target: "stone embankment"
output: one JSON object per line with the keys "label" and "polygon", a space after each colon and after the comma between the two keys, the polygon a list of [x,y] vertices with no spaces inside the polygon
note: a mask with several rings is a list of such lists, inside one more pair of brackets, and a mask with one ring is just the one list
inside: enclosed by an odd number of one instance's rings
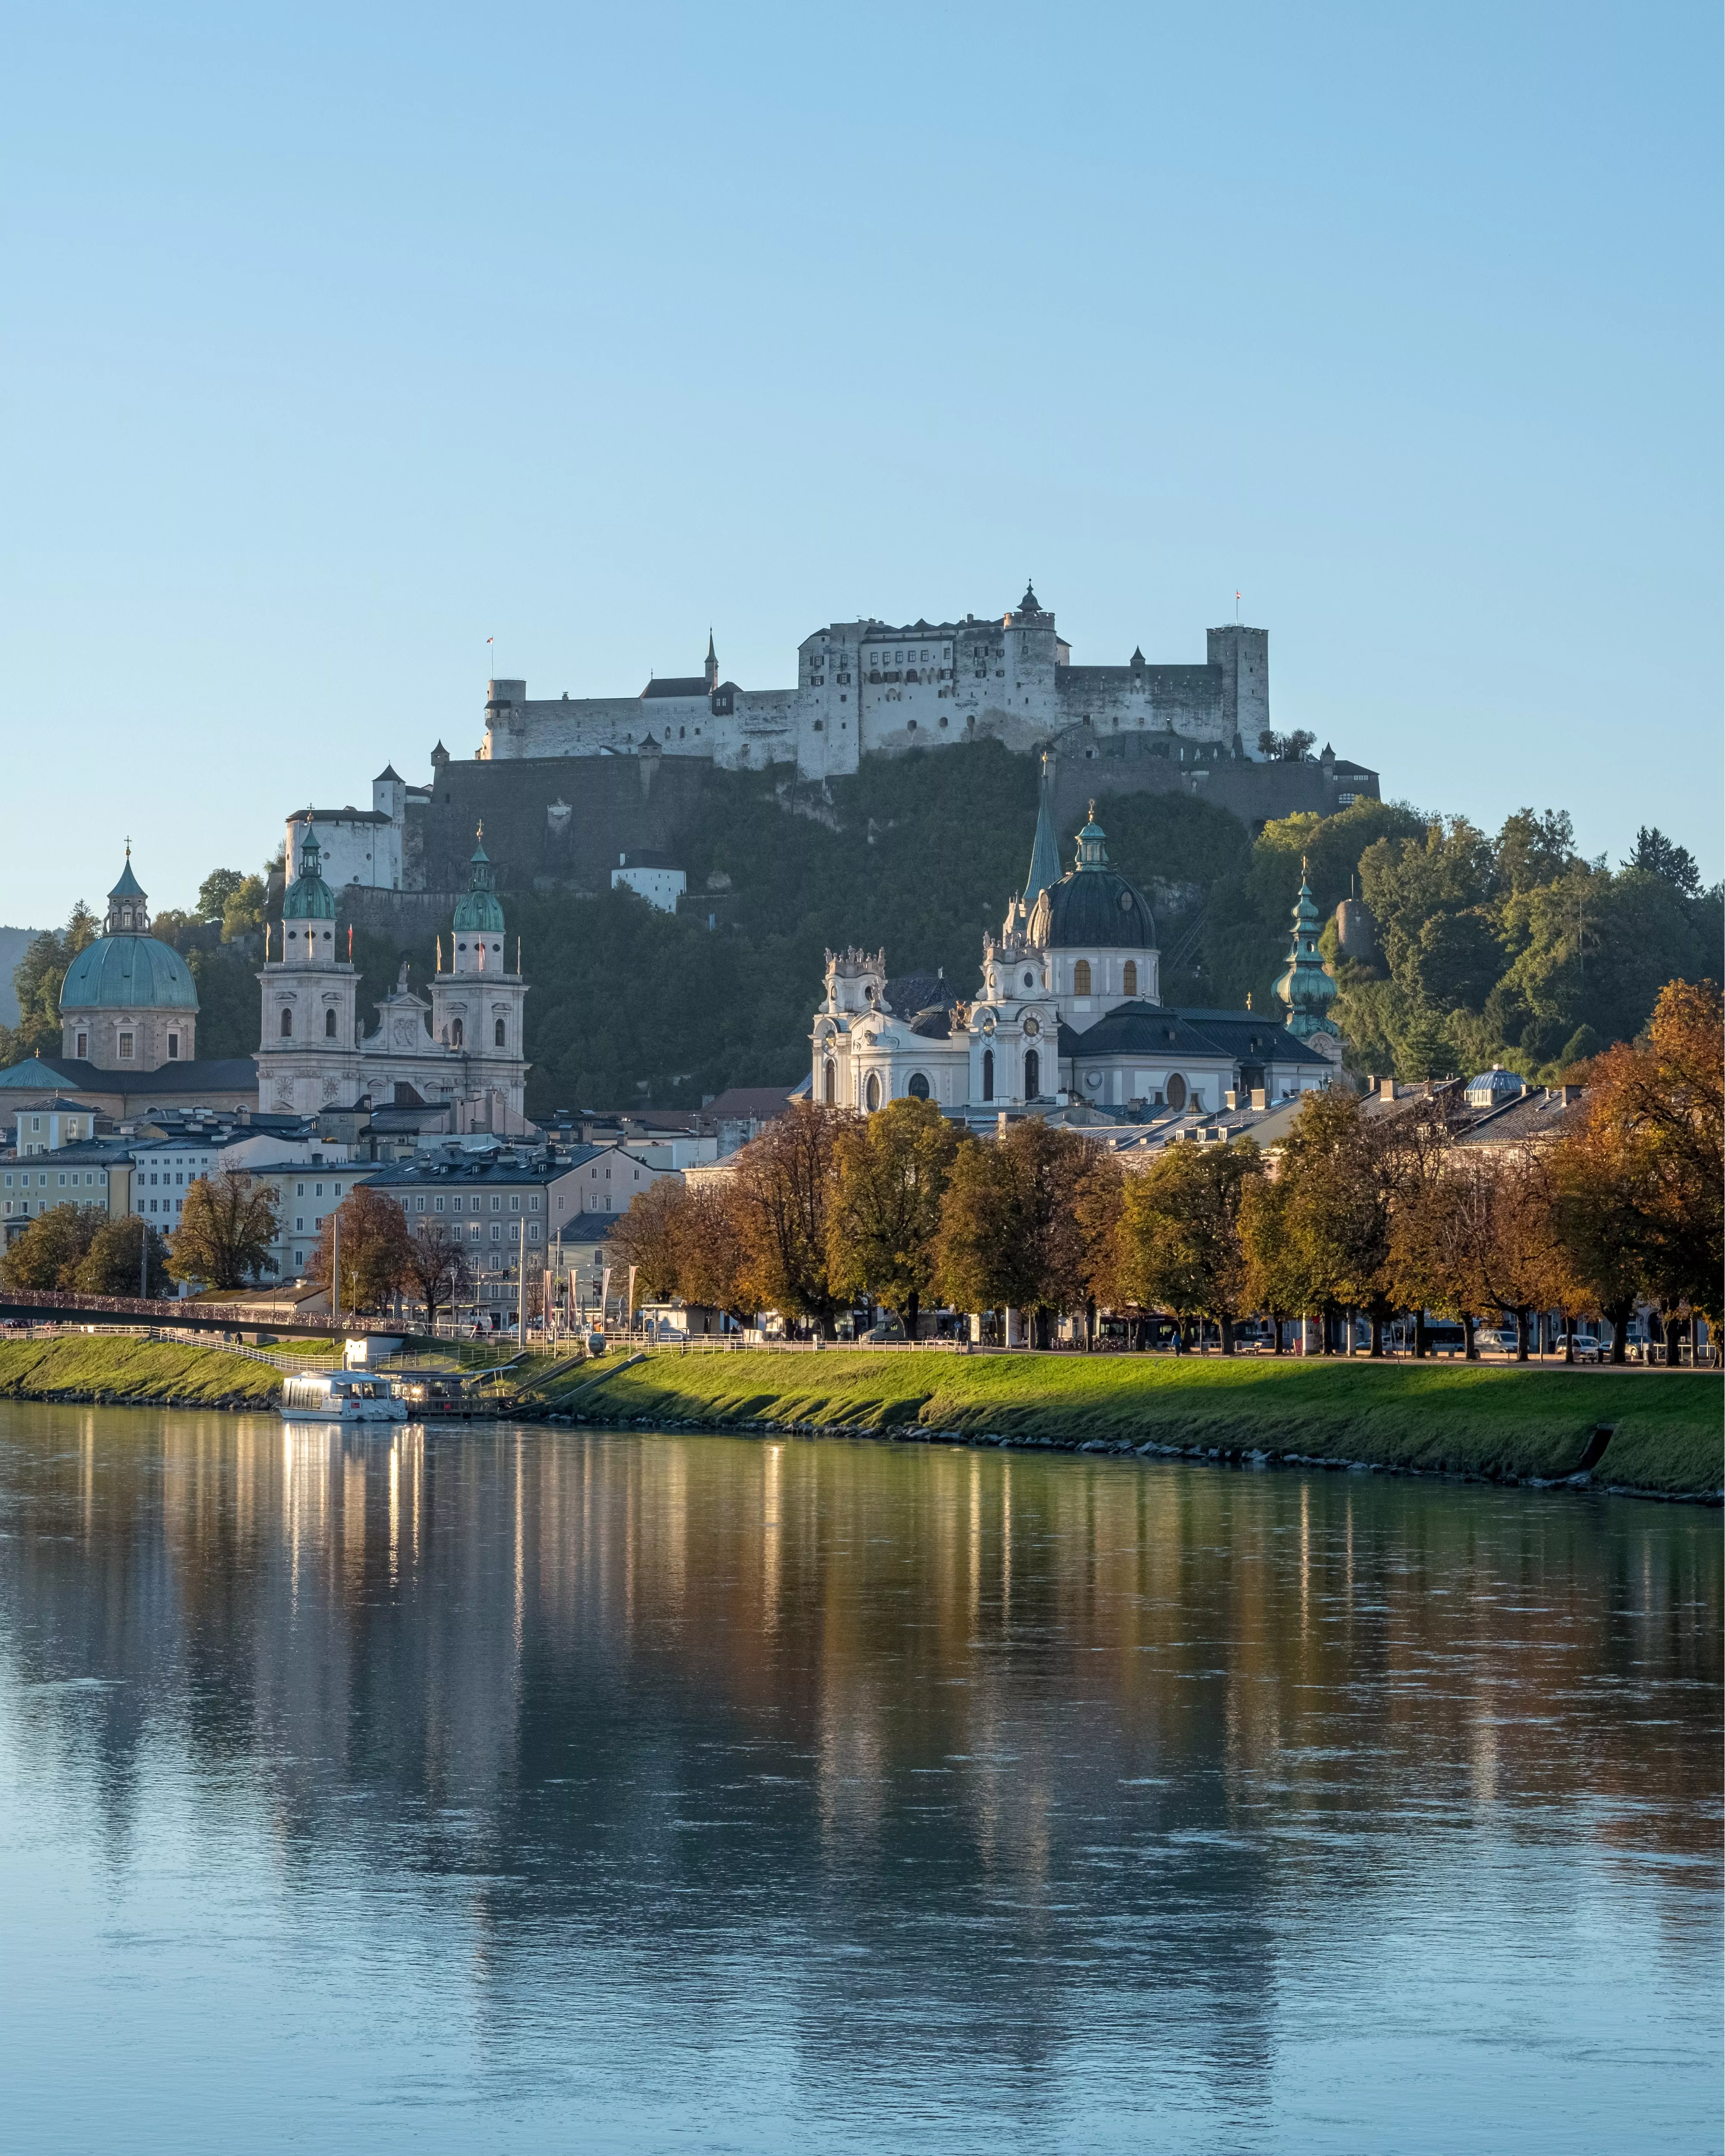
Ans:
{"label": "stone embankment", "polygon": [[765,1350],[723,1356],[657,1354],[587,1381],[578,1400],[547,1410],[588,1424],[873,1437],[902,1442],[959,1444],[1429,1474],[1541,1487],[1563,1486],[1717,1502],[1725,1485],[1724,1382],[1717,1373],[1236,1358],[1052,1356],[964,1357],[934,1351],[829,1351],[818,1354]]}

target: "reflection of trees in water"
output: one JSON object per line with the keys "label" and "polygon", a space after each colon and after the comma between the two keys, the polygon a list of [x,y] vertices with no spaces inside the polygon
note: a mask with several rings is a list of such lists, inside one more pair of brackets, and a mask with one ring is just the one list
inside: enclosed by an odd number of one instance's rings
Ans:
{"label": "reflection of trees in water", "polygon": [[285,1863],[358,1845],[381,1868],[485,1874],[475,1893],[493,1987],[542,1979],[545,1942],[608,1936],[671,1985],[706,1955],[795,1949],[802,2053],[837,2072],[862,2025],[886,2026],[914,2074],[921,2000],[932,2054],[963,2035],[1006,2073],[1037,2068],[1088,2002],[1131,1999],[1241,2097],[1269,2067],[1269,1997],[1290,1916],[1345,1925],[1386,1844],[1556,1805],[1601,1839],[1709,1852],[1721,1563],[1708,1514],[1348,1476],[1242,1474],[1001,1453],[506,1430],[358,1435],[218,1418],[13,1409],[6,1601],[16,1676],[109,1681],[98,1691],[36,1694],[24,1709],[33,1739],[95,1760],[114,1836],[126,1831],[146,1728],[173,1728],[207,1768],[243,1763],[270,1794]]}

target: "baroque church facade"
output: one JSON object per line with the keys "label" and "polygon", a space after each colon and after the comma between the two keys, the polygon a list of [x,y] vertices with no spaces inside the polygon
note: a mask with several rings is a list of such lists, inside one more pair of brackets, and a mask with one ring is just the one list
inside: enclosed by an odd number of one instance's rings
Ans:
{"label": "baroque church facade", "polygon": [[1124,1120],[1276,1102],[1328,1084],[1339,1066],[1340,1042],[1322,1010],[1336,988],[1316,953],[1317,911],[1302,880],[1288,970],[1276,984],[1282,1014],[1164,1007],[1161,1001],[1155,920],[1142,891],[1110,865],[1094,808],[1077,836],[1074,867],[1062,875],[1045,789],[1024,891],[1009,905],[999,937],[984,938],[980,991],[972,1001],[950,999],[937,976],[888,977],[885,952],[828,952],[824,998],[811,1029],[813,1098],[869,1113],[900,1097],[929,1099],[957,1118],[992,1123],[1003,1113],[1043,1113],[1084,1106]]}
{"label": "baroque church facade", "polygon": [[306,1114],[366,1096],[382,1106],[406,1098],[449,1109],[453,1130],[518,1132],[526,1128],[523,1009],[528,988],[519,970],[519,940],[514,971],[508,966],[504,914],[481,839],[470,860],[470,889],[457,904],[446,950],[441,937],[429,1000],[409,988],[404,964],[395,990],[377,1003],[377,1026],[366,1032],[357,1014],[358,972],[337,941],[336,892],[325,879],[316,829],[308,820],[299,833],[295,877],[285,893],[278,943],[261,969],[262,1036],[257,1059],[259,1105],[270,1111]]}

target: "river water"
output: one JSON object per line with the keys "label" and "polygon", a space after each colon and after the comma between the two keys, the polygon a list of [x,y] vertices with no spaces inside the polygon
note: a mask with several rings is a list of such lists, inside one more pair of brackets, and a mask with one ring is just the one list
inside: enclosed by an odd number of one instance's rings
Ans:
{"label": "river water", "polygon": [[1720,1532],[1712,1511],[1382,1478],[916,1448],[491,1426],[358,1435],[223,1416],[0,1405],[0,2135],[17,2151],[536,2150],[1358,2152],[1717,2149],[1720,2127]]}

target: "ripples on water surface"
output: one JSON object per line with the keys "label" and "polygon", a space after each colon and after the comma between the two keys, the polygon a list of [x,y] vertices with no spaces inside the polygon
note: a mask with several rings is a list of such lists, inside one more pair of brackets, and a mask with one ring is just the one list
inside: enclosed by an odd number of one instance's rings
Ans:
{"label": "ripples on water surface", "polygon": [[0,2048],[7,2146],[22,2150],[693,2150],[1474,2151],[1717,2148],[1719,2119],[1719,1517],[1693,1509],[1383,1480],[856,1445],[523,1430],[287,1434],[275,1419],[0,1408]]}

